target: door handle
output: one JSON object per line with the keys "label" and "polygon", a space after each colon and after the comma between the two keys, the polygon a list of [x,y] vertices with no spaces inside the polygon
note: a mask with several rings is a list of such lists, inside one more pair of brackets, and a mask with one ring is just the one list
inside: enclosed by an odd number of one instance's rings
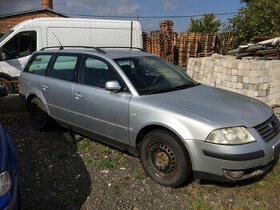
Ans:
{"label": "door handle", "polygon": [[83,97],[82,96],[79,92],[78,92],[74,94],[74,97],[78,100]]}
{"label": "door handle", "polygon": [[47,90],[48,88],[48,86],[46,85],[42,85],[43,90]]}

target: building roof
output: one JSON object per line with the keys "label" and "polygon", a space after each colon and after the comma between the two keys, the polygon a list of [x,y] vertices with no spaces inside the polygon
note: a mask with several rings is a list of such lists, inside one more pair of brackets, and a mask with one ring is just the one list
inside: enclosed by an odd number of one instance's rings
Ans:
{"label": "building roof", "polygon": [[23,11],[12,13],[0,15],[0,18],[3,18],[15,16],[22,15],[30,13],[43,12],[47,12],[45,11],[49,12],[59,15],[63,17],[69,17],[66,15],[51,9],[47,8],[40,8],[38,9],[34,9]]}

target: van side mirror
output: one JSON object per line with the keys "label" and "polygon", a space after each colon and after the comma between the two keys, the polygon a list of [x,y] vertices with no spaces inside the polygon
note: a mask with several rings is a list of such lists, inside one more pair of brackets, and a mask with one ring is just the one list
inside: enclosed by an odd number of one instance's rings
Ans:
{"label": "van side mirror", "polygon": [[7,59],[6,52],[5,54],[2,47],[0,47],[0,61],[3,61]]}
{"label": "van side mirror", "polygon": [[109,91],[118,92],[122,89],[122,88],[118,81],[112,80],[114,81],[107,81],[105,84],[105,89]]}
{"label": "van side mirror", "polygon": [[5,86],[0,86],[0,97],[4,97],[8,95],[8,91],[7,88],[3,87]]}

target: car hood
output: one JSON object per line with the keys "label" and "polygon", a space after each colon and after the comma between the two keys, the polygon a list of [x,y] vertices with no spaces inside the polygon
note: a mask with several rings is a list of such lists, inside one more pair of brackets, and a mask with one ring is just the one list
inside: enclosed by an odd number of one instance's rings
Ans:
{"label": "car hood", "polygon": [[265,121],[271,116],[273,112],[271,108],[263,103],[254,99],[235,93],[229,91],[207,86],[203,85],[199,85],[194,87],[182,90],[150,95],[146,98],[150,103],[154,103],[156,105],[167,106],[175,111],[185,115],[189,117],[194,116],[206,121],[210,121],[220,127],[240,126],[253,127]]}

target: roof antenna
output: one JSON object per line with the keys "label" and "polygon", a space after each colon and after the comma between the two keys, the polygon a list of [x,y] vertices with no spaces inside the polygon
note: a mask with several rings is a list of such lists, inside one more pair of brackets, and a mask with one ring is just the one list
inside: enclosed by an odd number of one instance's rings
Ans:
{"label": "roof antenna", "polygon": [[60,45],[60,46],[59,50],[63,50],[64,49],[60,41],[54,33],[53,34],[55,38],[56,38]]}

